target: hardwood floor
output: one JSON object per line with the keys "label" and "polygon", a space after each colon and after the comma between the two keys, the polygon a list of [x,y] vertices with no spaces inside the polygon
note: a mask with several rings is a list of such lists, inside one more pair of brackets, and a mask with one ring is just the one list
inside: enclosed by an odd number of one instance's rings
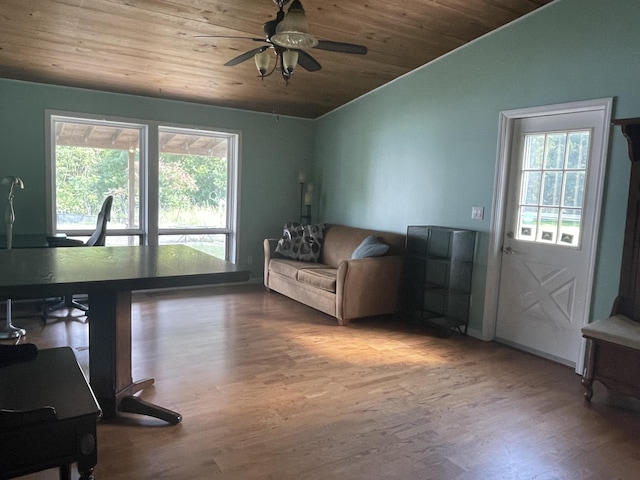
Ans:
{"label": "hardwood floor", "polygon": [[[591,405],[583,402],[580,377],[568,368],[497,344],[459,336],[443,339],[392,318],[361,319],[341,328],[333,319],[256,285],[134,295],[133,318],[133,378],[155,377],[156,386],[143,392],[142,397],[183,413],[184,421],[177,426],[135,417],[99,424],[97,479],[197,479],[246,480],[289,479],[322,480],[345,479],[636,479],[640,470],[640,401],[612,396],[598,383]],[[87,324],[70,319],[42,326],[38,318],[17,318],[13,322],[28,329],[27,339],[41,348],[72,345],[83,368],[87,369]],[[57,479],[57,471],[51,470],[24,478]]]}

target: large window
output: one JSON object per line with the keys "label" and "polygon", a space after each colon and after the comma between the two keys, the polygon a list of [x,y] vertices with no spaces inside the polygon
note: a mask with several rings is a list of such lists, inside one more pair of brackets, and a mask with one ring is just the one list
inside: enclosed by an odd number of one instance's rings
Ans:
{"label": "large window", "polygon": [[175,243],[185,243],[231,261],[235,260],[236,199],[239,157],[238,152],[239,134],[211,130],[200,127],[166,126],[152,122],[100,119],[77,115],[67,115],[48,112],[47,117],[50,124],[48,184],[49,188],[48,229],[49,233],[64,233],[75,238],[86,238],[93,232],[98,212],[106,196],[113,195],[114,199],[107,235],[107,245]]}

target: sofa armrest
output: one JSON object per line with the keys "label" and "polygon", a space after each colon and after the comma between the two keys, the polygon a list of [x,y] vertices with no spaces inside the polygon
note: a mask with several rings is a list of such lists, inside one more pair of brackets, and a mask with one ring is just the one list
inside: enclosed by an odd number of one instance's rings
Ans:
{"label": "sofa armrest", "polygon": [[395,313],[398,311],[400,290],[404,261],[404,257],[400,255],[387,256],[345,260],[339,264],[336,288],[336,317],[341,325],[346,324],[353,318]]}
{"label": "sofa armrest", "polygon": [[277,246],[278,240],[277,238],[268,238],[264,240],[263,244],[264,250],[264,283],[265,287],[269,288],[268,286],[269,264],[271,257],[274,255],[276,246]]}

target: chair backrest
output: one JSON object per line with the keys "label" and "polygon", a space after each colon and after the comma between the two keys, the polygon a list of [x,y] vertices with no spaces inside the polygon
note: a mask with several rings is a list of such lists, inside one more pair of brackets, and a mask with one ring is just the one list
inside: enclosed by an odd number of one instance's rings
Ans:
{"label": "chair backrest", "polygon": [[87,246],[104,246],[106,237],[107,223],[110,219],[111,207],[112,209],[113,196],[108,196],[103,203],[103,204],[97,218],[96,229],[89,239],[86,243]]}

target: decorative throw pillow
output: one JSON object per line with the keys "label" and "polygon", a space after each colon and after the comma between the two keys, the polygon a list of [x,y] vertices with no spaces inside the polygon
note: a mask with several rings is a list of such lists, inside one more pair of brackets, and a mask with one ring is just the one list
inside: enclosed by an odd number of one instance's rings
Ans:
{"label": "decorative throw pillow", "polygon": [[285,257],[296,259],[299,246],[302,236],[303,231],[301,226],[297,223],[285,223],[283,230],[283,234],[276,247],[275,252]]}
{"label": "decorative throw pillow", "polygon": [[289,222],[284,225],[283,236],[278,242],[275,251],[285,257],[298,260],[316,262],[318,261],[322,245],[324,225],[301,225],[297,223]]}
{"label": "decorative throw pillow", "polygon": [[351,258],[356,259],[371,257],[382,256],[388,251],[390,247],[374,236],[372,235],[364,239],[358,247],[353,251]]}
{"label": "decorative throw pillow", "polygon": [[323,242],[323,235],[324,225],[319,224],[317,225],[305,225],[303,228],[303,236],[298,255],[299,260],[314,262],[318,262]]}

